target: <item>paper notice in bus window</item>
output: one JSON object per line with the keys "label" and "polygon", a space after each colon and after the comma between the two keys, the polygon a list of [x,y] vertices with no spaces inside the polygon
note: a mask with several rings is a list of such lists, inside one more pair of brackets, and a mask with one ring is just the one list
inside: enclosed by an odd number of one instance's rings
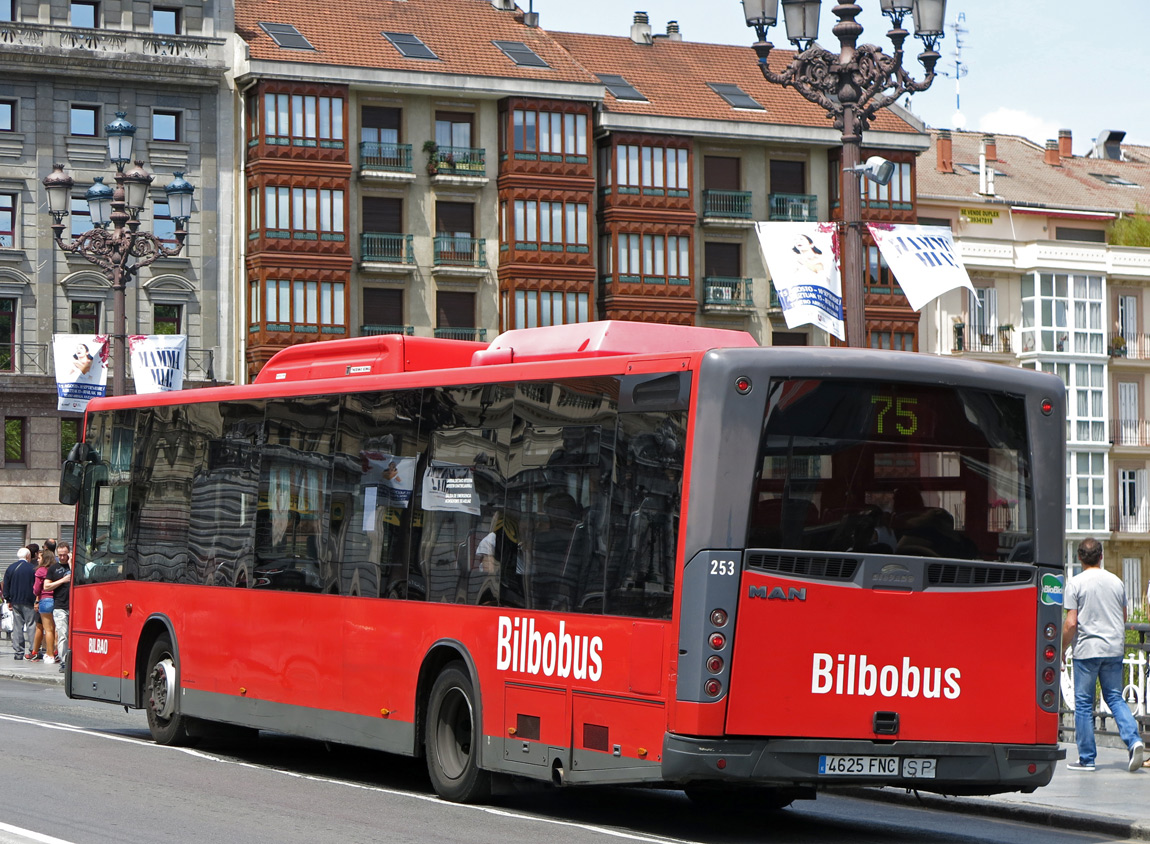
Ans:
{"label": "paper notice in bus window", "polygon": [[364,491],[364,507],[362,528],[362,532],[367,533],[374,531],[377,502],[377,491],[375,487],[367,487]]}
{"label": "paper notice in bus window", "polygon": [[360,453],[363,472],[360,483],[366,487],[374,487],[373,493],[377,494],[379,503],[383,506],[400,509],[407,509],[412,495],[418,458],[401,458],[385,452],[365,451]]}
{"label": "paper notice in bus window", "polygon": [[425,511],[450,511],[467,513],[478,516],[481,512],[472,469],[466,466],[452,465],[431,465],[425,470],[423,482],[421,505]]}

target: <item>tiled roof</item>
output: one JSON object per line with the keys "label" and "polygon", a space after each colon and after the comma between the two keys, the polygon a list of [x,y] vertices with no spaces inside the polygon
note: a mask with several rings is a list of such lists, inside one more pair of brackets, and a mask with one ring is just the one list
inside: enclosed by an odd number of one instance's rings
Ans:
{"label": "tiled roof", "polygon": [[[577,64],[545,31],[523,25],[521,11],[499,11],[487,0],[340,0],[331,3],[312,0],[238,0],[236,7],[236,29],[248,44],[251,60],[317,64],[503,78],[522,78],[553,82],[599,84],[597,79]],[[258,24],[262,22],[293,24],[316,50],[281,49]],[[382,35],[383,31],[415,34],[437,55],[439,60],[406,58]],[[517,65],[494,44],[494,40],[524,42],[551,67],[540,68]]]}
{"label": "tiled roof", "polygon": [[[1060,159],[1060,167],[1045,163],[1045,148],[1015,135],[996,135],[995,198],[1001,201],[1063,209],[1110,212],[1133,212],[1136,205],[1150,209],[1150,148],[1123,146],[1125,161],[1076,156]],[[978,165],[983,133],[951,131],[953,172],[944,174],[937,169],[938,130],[931,130],[931,148],[919,157],[917,169],[917,189],[920,199],[975,201],[980,199]],[[1132,186],[1108,184],[1092,174],[1118,177],[1136,184]],[[960,164],[974,165],[974,173],[962,168]]]}
{"label": "tiled roof", "polygon": [[[712,120],[823,127],[832,125],[823,109],[809,102],[792,89],[768,83],[760,72],[756,55],[750,47],[677,41],[658,36],[651,44],[638,44],[627,37],[555,32],[552,36],[593,74],[620,74],[644,95],[648,101],[620,100],[608,93],[603,108],[610,112]],[[763,111],[732,108],[708,83],[735,84],[764,107]],[[888,110],[883,110],[872,123],[872,129],[912,133],[915,129]],[[795,55],[792,51],[774,50],[770,57],[770,67],[780,73]]]}

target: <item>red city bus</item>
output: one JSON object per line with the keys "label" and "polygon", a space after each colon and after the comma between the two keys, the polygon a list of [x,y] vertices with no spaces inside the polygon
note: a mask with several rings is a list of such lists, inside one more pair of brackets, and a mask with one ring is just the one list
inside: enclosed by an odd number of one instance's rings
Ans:
{"label": "red city bus", "polygon": [[761,806],[778,806],[835,785],[889,785],[954,794],[1030,791],[1049,782],[1056,763],[1063,512],[1064,387],[1055,376],[1015,368],[907,353],[803,347],[759,348],[746,333],[700,328],[604,322],[510,331],[487,345],[394,335],[294,346],[275,355],[252,385],[101,399],[88,406],[85,436],[65,466],[60,499],[77,504],[68,695],[145,709],[156,742],[184,744],[220,725],[280,732],[425,757],[435,791],[449,800],[481,801],[495,773],[561,784],[643,783],[685,788],[694,799],[716,803],[753,791]]}

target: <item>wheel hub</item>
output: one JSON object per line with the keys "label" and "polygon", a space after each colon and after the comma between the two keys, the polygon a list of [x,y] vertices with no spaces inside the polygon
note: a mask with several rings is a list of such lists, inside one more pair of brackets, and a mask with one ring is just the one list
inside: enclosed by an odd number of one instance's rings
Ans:
{"label": "wheel hub", "polygon": [[169,657],[157,662],[153,668],[150,678],[149,688],[150,694],[149,704],[151,709],[156,716],[163,719],[168,719],[174,714],[176,695],[176,673],[174,664]]}

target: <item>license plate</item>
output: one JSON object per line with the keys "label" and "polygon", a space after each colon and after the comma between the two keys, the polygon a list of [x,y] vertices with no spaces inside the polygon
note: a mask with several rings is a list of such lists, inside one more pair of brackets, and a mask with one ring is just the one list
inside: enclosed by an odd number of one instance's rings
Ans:
{"label": "license plate", "polygon": [[902,761],[902,776],[905,778],[928,778],[932,779],[936,777],[937,761],[935,758],[904,758]]}
{"label": "license plate", "polygon": [[848,776],[883,776],[898,777],[900,758],[895,756],[856,756],[824,755],[819,757],[819,775]]}

